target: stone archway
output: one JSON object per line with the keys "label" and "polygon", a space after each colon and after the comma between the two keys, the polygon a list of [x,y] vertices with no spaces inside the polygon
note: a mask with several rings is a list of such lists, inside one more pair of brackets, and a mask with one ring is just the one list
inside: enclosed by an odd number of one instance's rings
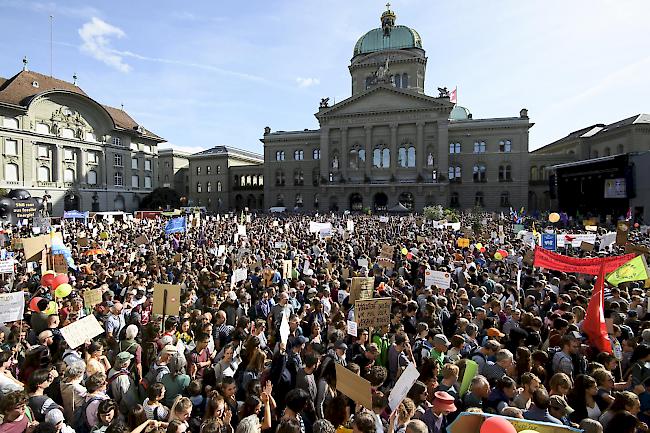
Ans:
{"label": "stone archway", "polygon": [[404,192],[399,195],[398,201],[405,207],[411,211],[414,207],[414,197],[412,193],[410,192]]}
{"label": "stone archway", "polygon": [[64,198],[64,211],[75,210],[80,210],[80,196],[77,192],[73,191],[68,191]]}
{"label": "stone archway", "polygon": [[350,195],[349,202],[349,210],[354,211],[361,211],[363,208],[363,197],[358,193],[354,193]]}
{"label": "stone archway", "polygon": [[388,198],[386,194],[382,192],[381,192],[374,194],[373,203],[373,207],[375,211],[385,211],[387,210],[388,202]]}

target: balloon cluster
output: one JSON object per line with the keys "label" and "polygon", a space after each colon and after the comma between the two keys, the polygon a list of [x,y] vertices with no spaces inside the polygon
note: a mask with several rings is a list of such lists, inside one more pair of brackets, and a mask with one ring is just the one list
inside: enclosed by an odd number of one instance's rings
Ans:
{"label": "balloon cluster", "polygon": [[21,189],[14,189],[9,192],[6,197],[0,198],[0,221],[8,222],[12,224],[18,224],[18,219],[13,211],[16,206],[16,202],[31,202],[37,211],[44,209],[44,203],[42,198],[37,198],[31,197],[31,195],[28,191]]}
{"label": "balloon cluster", "polygon": [[502,260],[508,256],[508,252],[506,250],[502,249],[499,249],[495,252],[494,257],[497,260]]}
{"label": "balloon cluster", "polygon": [[61,299],[69,296],[72,291],[72,287],[69,283],[69,279],[67,274],[57,274],[53,271],[46,271],[41,278],[41,285],[50,289],[54,291],[55,297]]}

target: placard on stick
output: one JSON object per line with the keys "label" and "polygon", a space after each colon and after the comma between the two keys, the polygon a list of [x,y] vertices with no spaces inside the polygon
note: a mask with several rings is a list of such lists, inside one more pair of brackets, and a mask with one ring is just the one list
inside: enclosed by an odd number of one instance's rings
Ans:
{"label": "placard on stick", "polygon": [[336,389],[357,403],[367,408],[372,408],[372,401],[371,386],[370,382],[364,379],[336,362]]}
{"label": "placard on stick", "polygon": [[147,236],[145,235],[140,235],[142,236],[138,236],[135,240],[135,244],[138,246],[143,245],[147,245],[149,242],[149,240]]}
{"label": "placard on stick", "polygon": [[292,278],[292,268],[293,264],[292,260],[282,260],[282,278],[284,279],[288,279]]}
{"label": "placard on stick", "polygon": [[[83,298],[84,304],[87,308],[91,308],[98,304],[102,302],[102,293],[101,289],[93,289],[91,290],[87,290],[83,292]],[[114,273],[117,274],[117,271]]]}
{"label": "placard on stick", "polygon": [[[179,314],[180,308],[181,285],[161,284],[154,284],[153,303],[153,313],[161,315],[170,315],[175,316]],[[165,312],[163,312],[163,307],[165,303],[165,289],[167,295]]]}
{"label": "placard on stick", "polygon": [[80,247],[88,247],[89,243],[87,238],[85,237],[79,237],[77,240],[77,245]]}
{"label": "placard on stick", "polygon": [[54,271],[58,274],[67,273],[68,267],[65,257],[61,254],[56,254],[52,255],[53,259],[53,263]]}
{"label": "placard on stick", "polygon": [[68,344],[73,349],[85,343],[86,340],[90,340],[104,332],[104,330],[97,320],[94,315],[91,314],[60,329],[63,337]]}
{"label": "placard on stick", "polygon": [[380,253],[380,257],[383,257],[392,259],[394,255],[394,251],[395,247],[394,246],[386,245],[382,245]]}
{"label": "placard on stick", "polygon": [[359,328],[371,328],[369,327],[379,328],[389,323],[392,300],[392,298],[374,298],[376,299],[356,300],[355,305],[355,320],[357,323]]}
{"label": "placard on stick", "polygon": [[353,277],[350,291],[349,300],[350,304],[353,304],[356,300],[363,299],[370,299],[373,297],[374,283],[374,277]]}

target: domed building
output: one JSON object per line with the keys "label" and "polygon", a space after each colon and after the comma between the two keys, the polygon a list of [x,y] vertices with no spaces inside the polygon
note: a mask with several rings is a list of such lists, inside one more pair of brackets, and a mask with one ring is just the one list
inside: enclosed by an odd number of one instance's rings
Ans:
{"label": "domed building", "polygon": [[470,208],[476,206],[495,211],[526,205],[528,185],[528,130],[532,125],[524,108],[514,117],[475,119],[468,109],[457,105],[450,100],[450,92],[441,83],[436,96],[425,94],[427,57],[420,34],[408,26],[396,24],[398,15],[388,8],[380,16],[380,26],[363,34],[354,45],[348,68],[351,76],[351,96],[333,105],[325,98],[321,100],[316,117],[321,125],[318,130],[274,131],[267,127],[261,140],[264,144],[264,207],[313,210],[360,210],[367,208],[380,212],[401,206],[420,211],[424,206],[439,204],[446,207]]}

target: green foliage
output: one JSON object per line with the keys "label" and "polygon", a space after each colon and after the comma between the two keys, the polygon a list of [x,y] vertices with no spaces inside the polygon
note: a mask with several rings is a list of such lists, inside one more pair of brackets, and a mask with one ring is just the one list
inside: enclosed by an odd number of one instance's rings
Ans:
{"label": "green foliage", "polygon": [[459,216],[455,210],[451,209],[444,209],[439,204],[434,206],[428,206],[423,209],[423,213],[426,219],[431,220],[437,221],[446,220],[453,223],[459,221]]}

